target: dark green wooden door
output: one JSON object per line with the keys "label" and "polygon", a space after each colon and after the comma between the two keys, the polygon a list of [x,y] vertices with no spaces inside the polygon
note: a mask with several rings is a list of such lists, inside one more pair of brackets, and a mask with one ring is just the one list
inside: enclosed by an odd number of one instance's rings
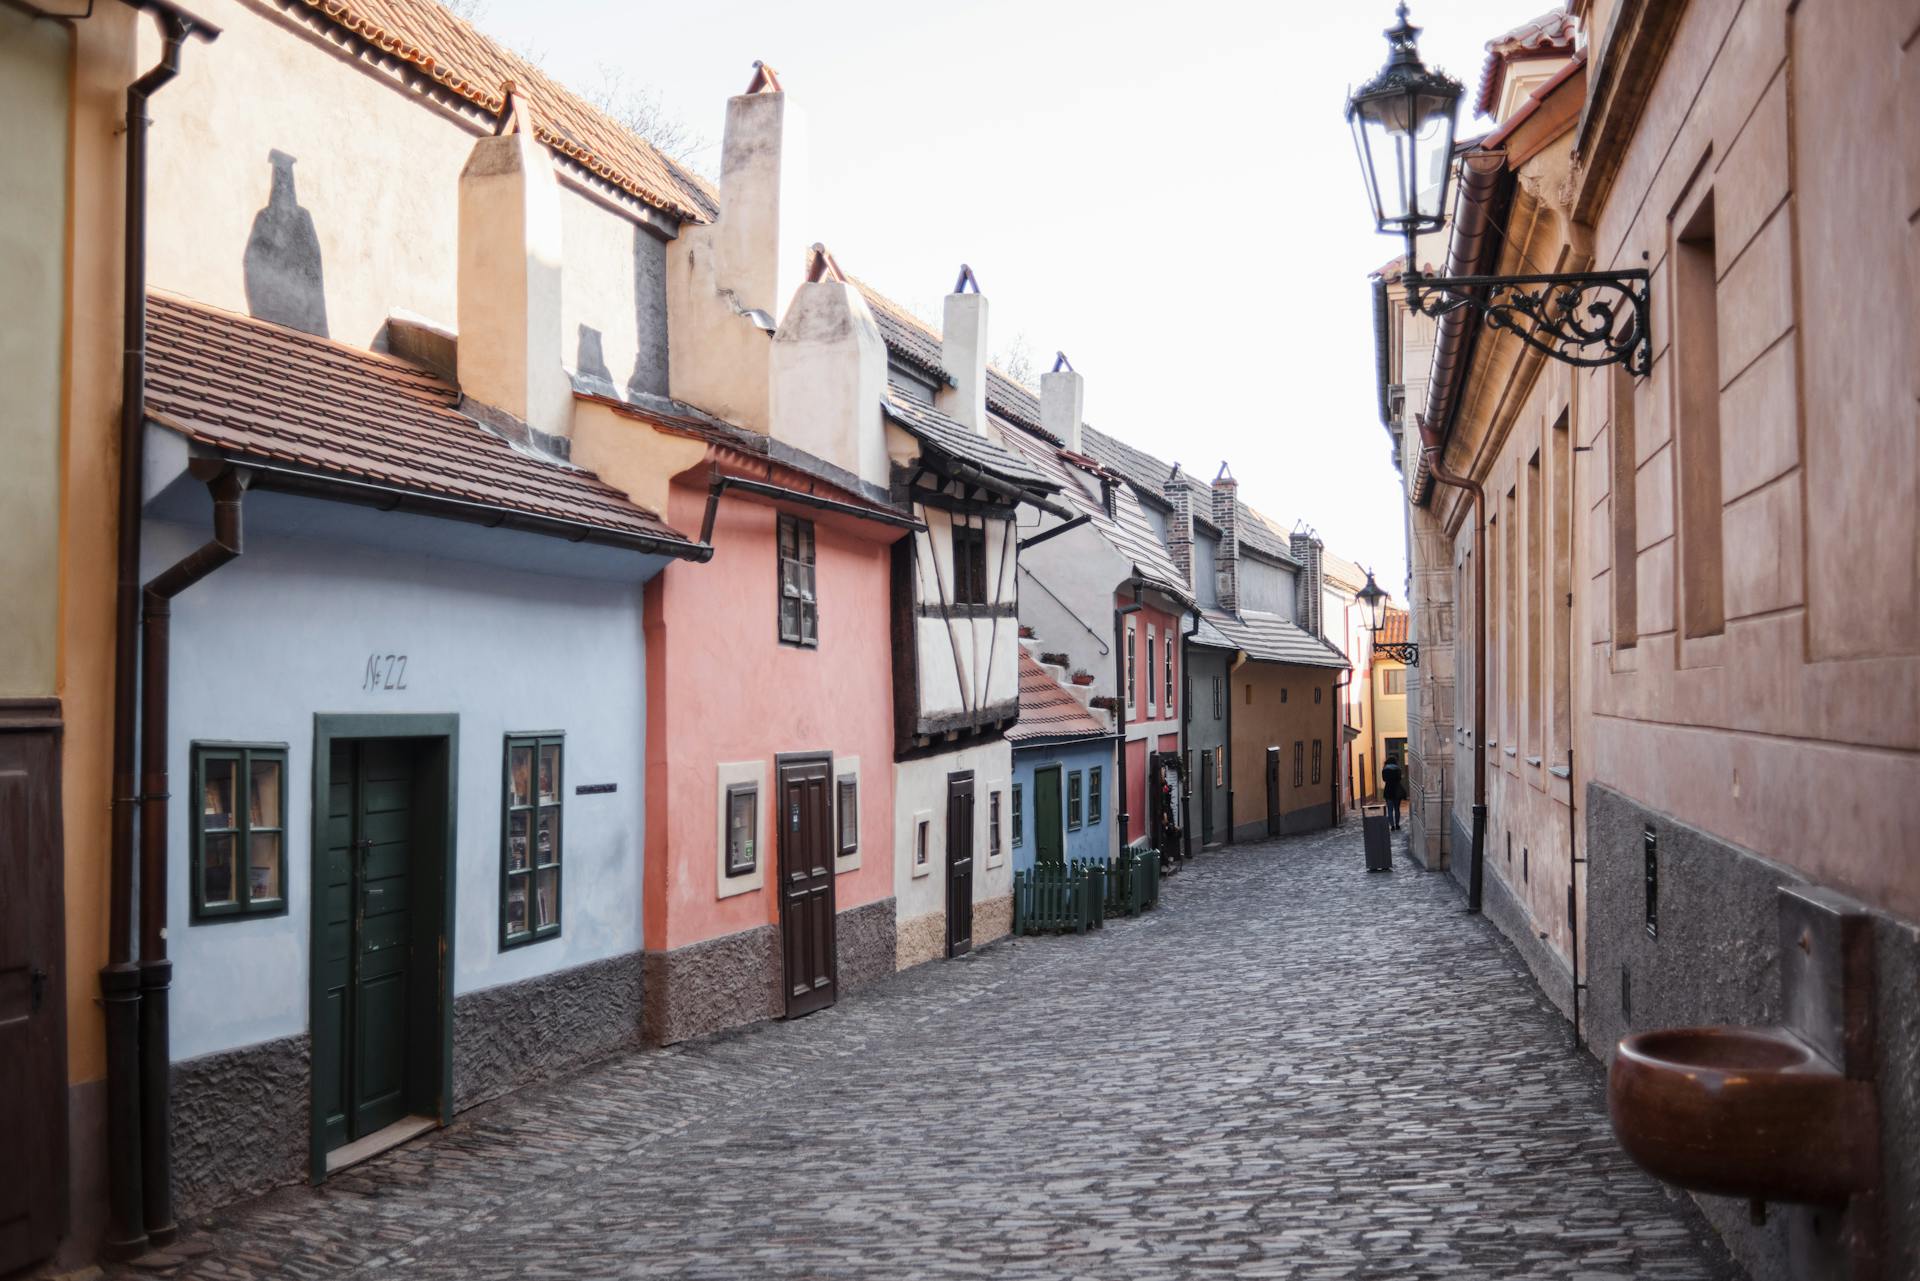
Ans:
{"label": "dark green wooden door", "polygon": [[1064,831],[1062,821],[1061,770],[1057,766],[1036,771],[1034,780],[1035,806],[1034,822],[1036,862],[1064,862]]}
{"label": "dark green wooden door", "polygon": [[406,1115],[413,941],[409,888],[413,851],[415,773],[413,744],[406,740],[337,740],[331,745],[330,782],[321,892],[325,902],[324,1005],[315,1018],[327,1021],[314,1040],[331,1051],[315,1059],[315,1087],[322,1101],[327,1148],[334,1148],[385,1127]]}

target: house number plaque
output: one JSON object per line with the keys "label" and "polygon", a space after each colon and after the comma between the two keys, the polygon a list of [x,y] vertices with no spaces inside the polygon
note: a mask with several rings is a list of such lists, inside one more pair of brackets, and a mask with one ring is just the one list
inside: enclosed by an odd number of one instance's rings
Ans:
{"label": "house number plaque", "polygon": [[363,675],[362,690],[375,691],[397,691],[406,689],[406,670],[409,656],[402,654],[370,654],[367,660]]}

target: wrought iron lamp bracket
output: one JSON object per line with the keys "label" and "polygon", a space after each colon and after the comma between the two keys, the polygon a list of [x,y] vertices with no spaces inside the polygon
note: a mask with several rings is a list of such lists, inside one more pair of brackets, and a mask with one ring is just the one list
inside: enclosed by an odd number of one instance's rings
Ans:
{"label": "wrought iron lamp bracket", "polygon": [[1493,276],[1432,277],[1409,271],[1402,278],[1409,307],[1418,314],[1436,319],[1467,306],[1478,312],[1489,327],[1510,332],[1535,349],[1564,363],[1582,367],[1624,366],[1637,377],[1651,372],[1649,272],[1643,268],[1610,272]]}
{"label": "wrought iron lamp bracket", "polygon": [[1417,667],[1419,663],[1419,644],[1412,642],[1387,642],[1375,641],[1373,647],[1375,653],[1394,659],[1410,667]]}

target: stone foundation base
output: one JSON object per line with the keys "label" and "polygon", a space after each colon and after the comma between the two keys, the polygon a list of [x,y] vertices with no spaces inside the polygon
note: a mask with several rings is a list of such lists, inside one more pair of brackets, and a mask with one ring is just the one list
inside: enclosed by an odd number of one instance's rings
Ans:
{"label": "stone foundation base", "polygon": [[633,953],[466,994],[455,998],[453,1051],[454,1109],[460,1111],[524,1086],[640,1044],[645,976],[641,953]]}
{"label": "stone foundation base", "polygon": [[897,950],[896,900],[888,898],[840,912],[836,919],[836,982],[839,995],[851,993],[895,971]]}
{"label": "stone foundation base", "polygon": [[896,967],[902,970],[945,956],[946,947],[946,913],[942,909],[897,924]]}
{"label": "stone foundation base", "polygon": [[174,1063],[171,1073],[171,1138],[173,1153],[173,1194],[176,1216],[184,1219],[279,1186],[300,1182],[309,1174],[311,1088],[309,1038],[302,1034]]}
{"label": "stone foundation base", "polygon": [[780,1016],[784,1011],[780,990],[780,958],[778,926],[770,924],[665,952],[648,951],[645,955],[645,1041],[654,1045],[669,1045],[691,1038]]}
{"label": "stone foundation base", "polygon": [[979,947],[992,942],[1011,933],[1012,915],[1012,896],[1008,895],[975,903],[973,914],[973,946]]}

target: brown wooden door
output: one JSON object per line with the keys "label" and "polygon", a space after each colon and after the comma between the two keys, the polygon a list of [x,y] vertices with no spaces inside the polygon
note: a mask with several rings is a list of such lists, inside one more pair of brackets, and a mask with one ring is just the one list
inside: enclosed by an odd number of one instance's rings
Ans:
{"label": "brown wooden door", "polygon": [[66,1206],[65,986],[63,979],[63,885],[57,704],[0,705],[0,1273],[6,1273],[50,1255],[63,1232]]}
{"label": "brown wooden door", "polygon": [[947,956],[957,956],[970,950],[973,909],[974,848],[974,781],[972,772],[949,774],[949,791],[947,811]]}
{"label": "brown wooden door", "polygon": [[1278,836],[1280,832],[1280,749],[1276,746],[1269,746],[1266,753],[1266,793],[1267,809],[1266,816],[1267,836]]}
{"label": "brown wooden door", "polygon": [[825,756],[779,762],[778,810],[782,945],[787,1017],[798,1017],[832,1005],[836,998],[835,963],[836,955],[831,758]]}

